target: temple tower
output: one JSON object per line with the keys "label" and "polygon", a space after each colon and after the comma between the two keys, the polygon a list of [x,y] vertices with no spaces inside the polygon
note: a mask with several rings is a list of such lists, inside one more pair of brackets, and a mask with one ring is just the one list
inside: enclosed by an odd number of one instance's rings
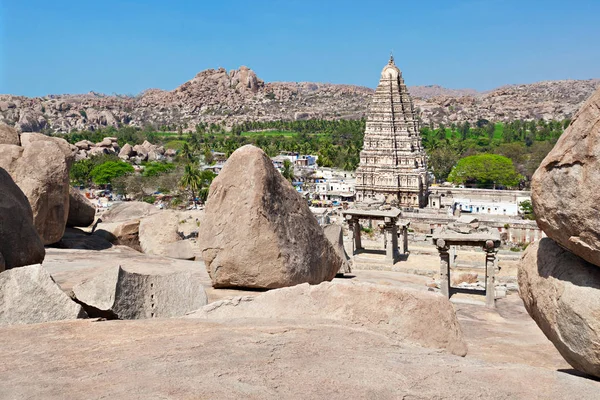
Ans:
{"label": "temple tower", "polygon": [[426,155],[422,145],[419,122],[411,99],[399,69],[394,63],[394,58],[390,57],[389,63],[383,68],[378,86],[373,96],[367,117],[363,149],[360,154],[360,163],[356,173],[356,182],[357,202],[383,195],[388,203],[405,207],[425,207],[427,203],[428,179],[426,164]]}

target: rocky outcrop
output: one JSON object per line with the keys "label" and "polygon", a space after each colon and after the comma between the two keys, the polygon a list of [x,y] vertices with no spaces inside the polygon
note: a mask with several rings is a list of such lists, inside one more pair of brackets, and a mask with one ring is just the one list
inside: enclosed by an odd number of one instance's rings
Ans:
{"label": "rocky outcrop", "polygon": [[91,225],[94,221],[96,213],[96,209],[78,189],[71,187],[69,190],[69,210],[67,222],[67,225],[71,227],[86,227]]}
{"label": "rocky outcrop", "polygon": [[164,210],[146,217],[140,220],[139,231],[139,240],[142,251],[147,254],[162,255],[168,255],[167,246],[182,239],[178,232],[178,225],[179,221],[177,212],[170,210]]}
{"label": "rocky outcrop", "polygon": [[338,274],[351,273],[351,261],[345,250],[343,242],[343,230],[341,225],[331,224],[323,227],[323,230],[326,237],[331,243],[343,262]]}
{"label": "rocky outcrop", "polygon": [[44,246],[33,224],[33,214],[27,198],[4,169],[0,167],[0,272],[4,270],[43,262],[45,253]]}
{"label": "rocky outcrop", "polygon": [[600,305],[600,274],[597,267],[591,264],[562,248],[550,238],[544,238],[528,247],[519,267],[518,278],[521,297],[529,314],[569,364],[576,369],[600,378]]}
{"label": "rocky outcrop", "polygon": [[69,212],[69,170],[72,159],[71,146],[63,139],[50,137],[37,133],[22,133],[21,138],[22,146],[6,145],[0,145],[0,167],[6,169],[16,183],[27,197],[32,208],[35,228],[45,244],[56,243],[63,235]]}
{"label": "rocky outcrop", "polygon": [[303,284],[288,288],[273,290],[255,297],[239,297],[212,303],[190,316],[212,320],[220,320],[242,318],[287,320],[327,320],[346,321],[366,329],[379,331],[400,340],[430,348],[441,349],[460,356],[466,355],[467,350],[457,318],[451,303],[439,294],[408,289],[404,289],[366,283],[338,282],[325,282],[315,286]]}
{"label": "rocky outcrop", "polygon": [[41,265],[33,265],[9,270],[0,273],[0,325],[30,324],[69,319],[86,318],[87,316],[82,307],[74,302],[65,294],[48,273]]}
{"label": "rocky outcrop", "polygon": [[159,318],[180,316],[198,309],[207,303],[207,296],[200,280],[194,275],[188,272],[144,274],[129,272],[119,267],[110,267],[96,276],[73,287],[73,296],[81,304],[91,317],[99,317],[125,319]]}
{"label": "rocky outcrop", "polygon": [[[229,127],[234,123],[249,121],[286,120],[317,118],[322,119],[357,119],[365,116],[366,109],[373,92],[371,88],[349,85],[306,82],[264,82],[248,67],[227,72],[224,68],[204,70],[171,92],[151,88],[137,97],[109,96],[91,92],[83,95],[56,95],[40,98],[28,98],[20,96],[0,95],[0,118],[21,131],[28,131],[47,128],[60,132],[68,132],[74,130],[95,130],[109,126],[127,125],[141,127],[152,124],[157,127],[166,125],[179,126],[192,131],[197,123],[222,123]],[[494,121],[510,121],[518,119],[549,119],[560,120],[572,116],[585,100],[599,86],[600,80],[564,80],[502,87],[482,94],[470,89],[448,89],[433,85],[408,88],[415,99],[415,108],[424,124],[448,124],[469,121],[474,124],[479,118]],[[410,77],[411,71],[403,71]]]}
{"label": "rocky outcrop", "polygon": [[199,241],[202,245],[202,255],[214,287],[278,288],[306,282],[314,284],[333,279],[343,262],[325,236],[306,203],[274,167],[270,159],[262,150],[247,144],[234,152],[228,160],[223,169],[211,185]]}
{"label": "rocky outcrop", "polygon": [[562,246],[591,263],[600,266],[600,228],[598,221],[600,210],[600,161],[600,89],[598,89],[579,111],[568,128],[560,138],[553,149],[546,157],[532,178],[532,201],[538,224],[543,231]]}
{"label": "rocky outcrop", "polygon": [[20,139],[19,135],[14,128],[0,121],[0,144],[20,145]]}

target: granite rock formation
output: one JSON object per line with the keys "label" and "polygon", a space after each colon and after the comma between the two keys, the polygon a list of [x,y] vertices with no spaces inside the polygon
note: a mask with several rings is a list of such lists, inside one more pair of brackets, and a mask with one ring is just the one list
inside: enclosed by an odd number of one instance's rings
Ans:
{"label": "granite rock formation", "polygon": [[43,262],[45,253],[44,246],[33,224],[33,214],[27,198],[4,169],[0,167],[0,272],[4,270]]}
{"label": "granite rock formation", "polygon": [[30,324],[69,319],[86,318],[87,316],[82,307],[71,300],[61,289],[46,270],[40,265],[32,265],[0,272],[0,325]]}
{"label": "granite rock formation", "polygon": [[406,342],[436,349],[441,349],[456,355],[464,356],[468,353],[458,321],[451,303],[440,295],[416,290],[395,288],[365,283],[340,283],[324,282],[314,286],[303,284],[292,287],[273,290],[255,297],[238,297],[209,304],[197,312],[188,316],[216,320],[243,318],[268,319],[307,319],[348,321],[364,329],[377,330]]}
{"label": "granite rock formation", "polygon": [[178,231],[178,226],[179,220],[177,212],[172,210],[163,210],[158,213],[147,216],[140,220],[139,229],[139,240],[142,251],[147,254],[162,255],[168,255],[167,246],[182,239]]}
{"label": "granite rock formation", "polygon": [[165,271],[153,274],[143,274],[127,271],[119,266],[106,268],[102,273],[73,287],[73,297],[81,304],[91,317],[97,317],[127,319],[161,318],[181,316],[204,306],[207,302],[207,297],[201,281],[190,272],[173,272]]}
{"label": "granite rock formation", "polygon": [[530,316],[534,319],[540,328],[561,354],[574,368],[588,374],[600,377],[600,303],[600,274],[596,266],[562,248],[550,238],[544,238],[527,248],[520,265],[518,276],[520,295]]}
{"label": "granite rock formation", "polygon": [[562,246],[591,263],[600,266],[600,227],[597,220],[600,214],[600,89],[598,89],[577,113],[570,125],[544,160],[532,178],[532,201],[538,224],[543,231]]}
{"label": "granite rock formation", "polygon": [[6,144],[19,146],[21,144],[19,135],[13,127],[6,124],[0,121],[0,144]]}
{"label": "granite rock formation", "polygon": [[37,133],[22,133],[21,138],[21,146],[9,145],[0,145],[0,167],[6,169],[16,183],[27,197],[32,208],[35,228],[45,244],[50,244],[59,241],[64,232],[69,212],[69,170],[72,159],[72,150],[69,144],[63,139],[50,137]]}
{"label": "granite rock formation", "polygon": [[69,192],[69,209],[67,221],[67,226],[74,227],[86,227],[91,225],[94,221],[96,213],[96,209],[91,202],[87,200],[85,196],[77,189],[70,187]]}
{"label": "granite rock formation", "polygon": [[[0,120],[16,128],[19,132],[36,131],[47,129],[59,132],[68,132],[74,130],[95,130],[109,126],[126,125],[142,127],[146,124],[180,126],[185,130],[193,130],[197,123],[223,123],[227,126],[246,121],[287,120],[317,118],[328,119],[355,119],[364,117],[373,92],[370,88],[350,85],[304,82],[263,82],[250,68],[243,67],[229,72],[222,68],[205,70],[172,91],[150,89],[137,96],[110,96],[92,92],[79,95],[54,95],[32,98],[0,94]],[[502,87],[486,93],[479,93],[469,89],[458,90],[442,88],[434,85],[408,88],[415,100],[415,110],[425,124],[448,124],[469,121],[473,123],[481,118],[493,121],[511,121],[517,119],[563,119],[572,116],[586,99],[599,86],[600,80],[565,80]]]}
{"label": "granite rock formation", "polygon": [[223,169],[211,185],[199,238],[202,248],[202,256],[215,287],[240,287],[270,289],[304,283],[317,284],[323,281],[333,279],[343,262],[324,234],[306,203],[274,167],[270,159],[262,150],[247,144],[234,152],[228,160]]}
{"label": "granite rock formation", "polygon": [[351,259],[347,254],[344,247],[343,240],[343,230],[341,225],[333,224],[323,226],[323,230],[326,237],[331,243],[343,262],[338,274],[351,273]]}

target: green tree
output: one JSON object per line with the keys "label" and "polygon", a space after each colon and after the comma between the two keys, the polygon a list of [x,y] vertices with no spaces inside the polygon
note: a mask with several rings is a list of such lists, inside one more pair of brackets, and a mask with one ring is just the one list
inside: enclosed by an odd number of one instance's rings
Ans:
{"label": "green tree", "polygon": [[522,213],[524,218],[527,219],[531,220],[535,220],[535,216],[532,204],[530,200],[526,200],[524,201],[519,203],[520,212]]}
{"label": "green tree", "polygon": [[444,182],[448,177],[452,169],[456,164],[459,158],[459,154],[449,146],[444,146],[435,149],[429,152],[429,156],[428,165],[435,177],[437,182]]}
{"label": "green tree", "polygon": [[74,163],[71,168],[70,173],[70,178],[71,182],[80,185],[87,185],[91,182],[91,178],[90,173],[94,167],[94,163],[89,159],[83,159]]}
{"label": "green tree", "polygon": [[103,185],[110,184],[113,179],[123,176],[130,173],[134,172],[134,168],[129,164],[125,162],[121,161],[108,161],[104,163],[96,166],[91,170],[90,175],[93,182],[97,185]]}
{"label": "green tree", "polygon": [[508,158],[503,156],[492,154],[480,154],[462,158],[452,170],[448,178],[448,180],[454,183],[459,184],[471,183],[481,187],[495,188],[497,184],[510,187],[517,186],[523,177],[516,172],[512,161]]}
{"label": "green tree", "polygon": [[216,174],[210,170],[205,170],[200,173],[200,178],[201,184],[200,188],[198,192],[198,196],[202,202],[206,202],[209,192],[210,186],[212,182],[216,176]]}

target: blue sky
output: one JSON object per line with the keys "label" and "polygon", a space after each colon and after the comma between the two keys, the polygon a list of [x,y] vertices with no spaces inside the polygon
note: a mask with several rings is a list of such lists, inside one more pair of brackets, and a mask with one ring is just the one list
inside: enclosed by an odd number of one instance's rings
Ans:
{"label": "blue sky", "polygon": [[92,90],[104,93],[136,94],[148,88],[173,89],[204,69],[223,67],[229,70],[246,64],[264,81],[311,81],[354,84],[374,87],[392,49],[408,85],[438,84],[447,87],[486,90],[506,84],[562,79],[600,78],[600,0],[543,1],[533,0],[415,0],[363,1],[313,0],[141,1],[52,1],[0,0],[0,93],[34,96],[63,93],[84,93]]}

